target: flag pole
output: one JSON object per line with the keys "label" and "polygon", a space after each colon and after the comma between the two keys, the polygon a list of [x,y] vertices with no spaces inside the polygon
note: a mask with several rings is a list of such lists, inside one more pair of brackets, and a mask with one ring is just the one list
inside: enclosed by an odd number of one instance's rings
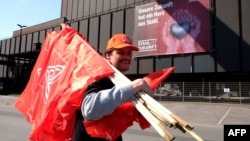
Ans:
{"label": "flag pole", "polygon": [[[139,93],[135,95],[135,99],[133,103],[137,109],[144,117],[155,129],[166,141],[171,141],[175,139],[175,138],[165,127],[164,129],[163,123],[168,126],[177,128],[183,132],[184,133],[188,133],[194,138],[198,141],[202,141],[204,140],[193,131],[194,127],[195,126],[191,125],[183,119],[172,112],[158,102],[150,96],[144,92],[139,92]],[[114,75],[113,76],[109,76],[109,78],[115,85],[119,85],[123,83],[131,83],[131,81],[123,74],[113,66],[105,59],[105,60],[110,66],[114,71]]]}

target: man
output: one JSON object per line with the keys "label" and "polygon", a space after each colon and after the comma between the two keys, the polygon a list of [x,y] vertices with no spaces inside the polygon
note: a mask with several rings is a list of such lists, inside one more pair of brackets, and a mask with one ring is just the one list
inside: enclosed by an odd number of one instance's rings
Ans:
{"label": "man", "polygon": [[[150,125],[140,114],[136,109],[132,103],[135,94],[140,91],[143,91],[152,96],[154,92],[150,88],[146,82],[142,79],[138,79],[134,80],[131,84],[122,84],[118,86],[114,86],[114,85],[107,77],[90,85],[87,90],[83,99],[81,109],[81,113],[77,115],[78,118],[74,135],[73,140],[78,141],[122,141],[122,137],[121,135],[127,128],[133,124],[133,120],[139,123],[142,129],[148,128]],[[115,67],[120,71],[124,73],[128,70],[131,63],[132,57],[132,51],[139,51],[138,47],[134,46],[131,41],[129,37],[125,34],[116,34],[111,38],[110,38],[107,44],[105,52],[105,58]]]}

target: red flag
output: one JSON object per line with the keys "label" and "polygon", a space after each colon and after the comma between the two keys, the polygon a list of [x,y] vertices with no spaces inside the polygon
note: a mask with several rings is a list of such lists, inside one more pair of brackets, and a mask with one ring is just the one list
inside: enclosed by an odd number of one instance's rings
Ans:
{"label": "red flag", "polygon": [[92,137],[96,137],[103,138],[110,141],[114,141],[119,136],[129,127],[133,125],[134,121],[135,121],[140,124],[141,129],[145,129],[149,127],[150,127],[150,123],[141,115],[139,113],[132,102],[126,102],[117,107],[111,115],[104,116],[104,117],[99,120],[91,121],[84,121],[85,126],[87,131]]}
{"label": "red flag", "polygon": [[175,67],[172,67],[164,69],[154,72],[153,72],[143,78],[149,85],[152,90],[155,90],[161,82],[165,80],[175,69]]}
{"label": "red flag", "polygon": [[30,140],[35,141],[67,141],[71,140],[72,135],[75,123],[75,111],[80,108],[84,92],[89,84],[104,77],[113,75],[113,71],[105,61],[87,42],[84,37],[71,27],[66,26],[60,31],[47,33],[46,37],[36,63],[32,71],[30,79],[23,92],[15,102],[14,105],[25,117],[32,126],[32,131],[30,135]]}

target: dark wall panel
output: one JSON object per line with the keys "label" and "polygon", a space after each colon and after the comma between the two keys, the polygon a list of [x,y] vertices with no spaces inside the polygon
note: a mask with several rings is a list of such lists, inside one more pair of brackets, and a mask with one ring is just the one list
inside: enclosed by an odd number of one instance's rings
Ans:
{"label": "dark wall panel", "polygon": [[[6,40],[2,40],[0,44],[0,54],[10,54],[6,52],[6,50],[7,40],[5,39]],[[0,77],[4,77],[6,73],[6,67],[7,69],[6,65],[4,65],[0,64]],[[1,62],[2,61],[6,61],[7,59],[4,57],[0,57]]]}
{"label": "dark wall panel", "polygon": [[104,0],[106,1],[102,4],[104,4],[103,7],[103,11],[107,11],[110,10],[110,0]]}
{"label": "dark wall panel", "polygon": [[11,38],[11,48],[10,46],[11,50],[10,48],[10,54],[14,54],[15,52],[16,43],[15,42],[15,38]]}
{"label": "dark wall panel", "polygon": [[39,41],[39,32],[34,32],[33,35],[33,43],[38,43]]}
{"label": "dark wall panel", "polygon": [[239,49],[240,49],[239,42],[239,23],[238,18],[239,20],[238,14],[239,16],[238,9],[238,0],[230,1],[230,3],[226,0],[220,0],[216,1],[216,15],[217,15],[215,24],[216,26],[216,31],[215,42],[216,46],[215,48],[217,60],[217,66],[218,72],[223,72],[227,71],[230,72],[234,71],[238,71],[240,70]]}
{"label": "dark wall panel", "polygon": [[3,40],[0,40],[0,54],[2,49],[2,44]]}
{"label": "dark wall panel", "polygon": [[[131,39],[133,41],[133,35],[134,25],[133,27],[134,21],[134,8],[130,8],[132,9],[127,9],[125,12],[124,17],[125,15],[125,26],[124,28],[125,32]],[[128,73],[133,74],[137,74],[138,70],[137,71],[138,67],[138,64],[136,60],[138,59],[135,59],[131,65],[130,69]],[[135,45],[137,44],[133,42],[134,45]]]}
{"label": "dark wall panel", "polygon": [[73,1],[74,0],[68,0],[67,5],[67,15],[66,16],[68,20],[71,20],[72,19],[72,15],[73,9],[72,10],[73,5],[72,7]]}
{"label": "dark wall panel", "polygon": [[124,31],[124,11],[118,11],[120,12],[115,12],[113,13],[112,24],[112,34],[121,33],[125,32]]}
{"label": "dark wall panel", "polygon": [[[78,17],[78,5],[80,4],[78,3],[79,0],[72,0],[72,14],[71,14],[72,17],[71,17],[71,19],[76,19]],[[80,1],[81,1],[81,0]]]}
{"label": "dark wall panel", "polygon": [[5,54],[9,54],[10,52],[10,48],[9,47],[11,43],[11,41],[12,40],[8,39],[6,41],[6,47]]}
{"label": "dark wall panel", "polygon": [[111,37],[110,32],[111,27],[110,29],[111,19],[111,14],[107,14],[100,17],[100,37],[99,44],[100,42],[99,48],[99,52],[104,53],[108,39]]}
{"label": "dark wall panel", "polygon": [[[0,63],[0,77],[4,77],[4,65],[1,65]],[[3,50],[2,43],[2,39],[0,42],[0,52],[2,55],[2,48]],[[0,57],[0,60],[4,60],[4,58]]]}
{"label": "dark wall panel", "polygon": [[250,9],[250,1],[248,0],[241,0],[241,4],[242,10],[241,8],[242,18],[242,37],[241,44],[242,48],[241,52],[242,58],[242,71],[250,71],[250,62],[249,64],[250,57],[249,53],[250,53],[250,21],[250,15],[249,17]]}
{"label": "dark wall panel", "polygon": [[96,4],[96,13],[101,13],[103,10],[103,6],[104,0],[98,0],[98,2]]}
{"label": "dark wall panel", "polygon": [[111,0],[111,7],[110,5],[111,8],[109,9],[116,9],[118,6],[118,0]]}
{"label": "dark wall panel", "polygon": [[90,0],[84,0],[84,10],[83,8],[84,12],[83,16],[89,16],[90,8]]}
{"label": "dark wall panel", "polygon": [[70,26],[76,30],[78,31],[78,20],[77,22],[71,23]]}
{"label": "dark wall panel", "polygon": [[173,66],[176,67],[175,72],[176,73],[190,73],[192,70],[191,57],[189,56],[185,57],[176,57],[174,58],[174,62]]}
{"label": "dark wall panel", "polygon": [[5,49],[6,51],[6,44],[7,40],[2,40],[1,50],[1,54],[5,54],[6,53]]}
{"label": "dark wall panel", "polygon": [[125,33],[129,36],[130,36],[133,41],[134,29],[134,8],[130,8],[132,9],[127,9],[125,12]]}
{"label": "dark wall panel", "polygon": [[155,66],[156,64],[155,68],[156,66],[156,71],[159,70],[164,69],[170,67],[171,67],[171,62],[172,64],[171,57],[167,57],[169,58],[156,58],[155,62],[156,60],[156,62]]}
{"label": "dark wall panel", "polygon": [[196,73],[207,72],[215,72],[215,63],[213,57],[209,55],[196,55],[198,56],[194,56],[194,64],[193,69],[195,70],[192,70]]}
{"label": "dark wall panel", "polygon": [[[0,77],[4,77],[4,65],[1,65],[0,63]],[[1,83],[2,83],[2,82],[1,81]]]}
{"label": "dark wall panel", "polygon": [[140,57],[139,62],[139,74],[146,74],[150,73],[154,71],[153,68],[154,70],[153,66],[153,62],[154,62],[152,58],[142,59]]}
{"label": "dark wall panel", "polygon": [[118,0],[118,7],[122,7],[126,6],[126,1],[128,0]]}
{"label": "dark wall panel", "polygon": [[96,14],[96,5],[97,1],[95,0],[91,0],[90,3],[90,15]]}
{"label": "dark wall panel", "polygon": [[135,3],[140,2],[146,1],[144,0],[135,0]]}
{"label": "dark wall panel", "polygon": [[88,37],[88,27],[89,29],[88,25],[88,21],[90,20],[85,19],[87,20],[81,20],[80,23],[79,28],[79,32],[85,36],[87,39]]}
{"label": "dark wall panel", "polygon": [[129,70],[126,72],[124,73],[127,74],[137,74],[137,59],[133,59],[132,58],[131,63]]}
{"label": "dark wall panel", "polygon": [[135,0],[127,0],[127,5],[132,4],[136,3],[135,2]]}
{"label": "dark wall panel", "polygon": [[[67,17],[67,9],[68,1],[72,1],[70,0],[62,0],[62,6],[61,13],[61,17]],[[84,0],[80,0],[82,1]]]}
{"label": "dark wall panel", "polygon": [[90,18],[89,33],[89,42],[92,46],[98,50],[98,46],[99,30],[99,17],[93,17],[95,18]]}
{"label": "dark wall panel", "polygon": [[27,48],[26,46],[26,52],[30,52],[32,49],[32,43],[33,45],[32,38],[32,33],[28,33],[30,34],[27,34],[27,46],[26,44]]}
{"label": "dark wall panel", "polygon": [[20,36],[16,37],[16,43],[15,54],[18,54],[19,53],[20,43]]}
{"label": "dark wall panel", "polygon": [[82,18],[83,17],[84,9],[83,11],[84,7],[84,0],[79,0],[78,3],[78,7],[77,12],[78,10],[77,14],[78,12],[78,18]]}
{"label": "dark wall panel", "polygon": [[42,43],[43,43],[45,38],[46,34],[45,30],[43,30],[39,32],[39,42]]}
{"label": "dark wall panel", "polygon": [[20,53],[24,53],[26,49],[27,45],[26,47],[27,41],[27,35],[24,35],[20,38],[22,38],[21,41],[21,48]]}

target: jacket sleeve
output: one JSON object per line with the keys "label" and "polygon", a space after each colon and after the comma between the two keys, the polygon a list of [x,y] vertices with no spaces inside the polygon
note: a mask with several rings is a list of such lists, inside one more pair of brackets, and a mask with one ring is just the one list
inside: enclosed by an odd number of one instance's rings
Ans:
{"label": "jacket sleeve", "polygon": [[108,115],[112,113],[116,107],[125,102],[133,100],[134,97],[133,94],[132,86],[130,84],[126,84],[119,86],[113,86],[112,88],[108,89],[103,89],[100,85],[94,84],[95,85],[91,85],[87,91],[85,98],[84,98],[81,106],[81,110],[84,118],[85,119],[89,121],[97,120],[101,118],[106,115]]}

